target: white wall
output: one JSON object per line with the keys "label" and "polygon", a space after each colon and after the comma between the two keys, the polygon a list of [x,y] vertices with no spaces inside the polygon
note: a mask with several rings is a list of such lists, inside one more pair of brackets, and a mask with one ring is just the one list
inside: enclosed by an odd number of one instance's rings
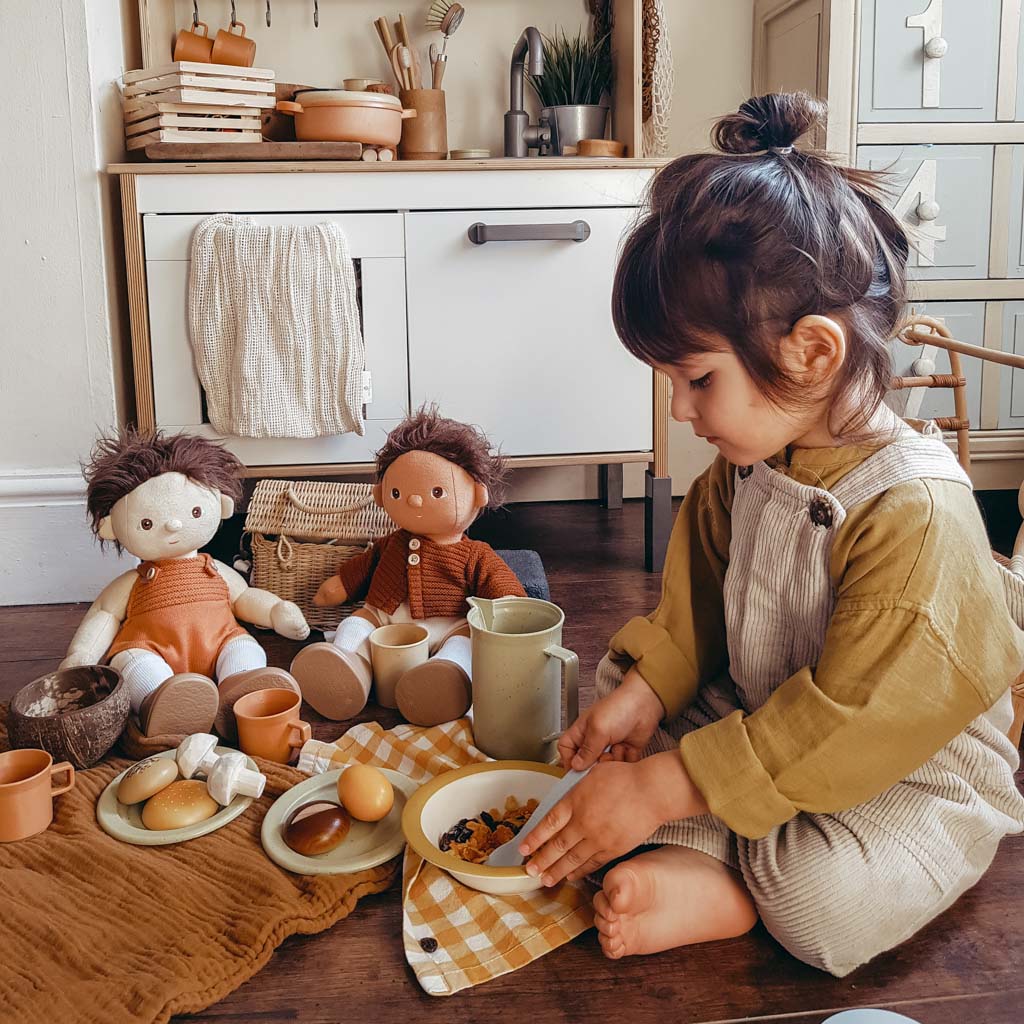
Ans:
{"label": "white wall", "polygon": [[[6,59],[0,65],[5,102],[0,117],[0,277],[0,357],[0,604],[91,599],[120,568],[111,554],[101,556],[87,529],[79,464],[97,433],[126,418],[130,369],[118,192],[101,168],[122,156],[121,116],[115,81],[126,67],[139,67],[138,0],[87,4],[86,0],[58,0],[34,6],[31,17],[12,16],[12,4],[0,4],[0,26]],[[507,105],[508,59],[519,32],[531,22],[547,32],[561,24],[571,33],[587,18],[582,0],[491,0],[473,6],[451,44],[445,83],[449,99],[450,146],[501,146],[501,117]],[[735,108],[749,92],[752,0],[665,0],[675,59],[675,91],[671,140],[676,153],[704,146],[713,117]],[[384,75],[383,58],[370,22],[384,10],[373,0],[321,0],[321,25],[312,48],[311,0],[271,0],[275,25],[259,44],[264,54],[282,46],[280,79],[308,77],[323,85],[339,84],[342,77]],[[594,468],[523,471],[515,475],[513,497],[518,501],[593,497],[598,493]],[[683,428],[673,425],[671,471],[678,494],[710,459],[712,451]],[[264,0],[238,0],[239,18],[263,34]],[[643,494],[642,468],[626,467],[627,495]],[[200,14],[222,22],[227,3],[200,0]],[[420,22],[428,4],[421,0],[412,29],[419,42],[428,41]],[[150,4],[175,3],[186,22],[192,6],[179,0],[150,0]],[[367,30],[357,37],[349,29],[362,23]]]}

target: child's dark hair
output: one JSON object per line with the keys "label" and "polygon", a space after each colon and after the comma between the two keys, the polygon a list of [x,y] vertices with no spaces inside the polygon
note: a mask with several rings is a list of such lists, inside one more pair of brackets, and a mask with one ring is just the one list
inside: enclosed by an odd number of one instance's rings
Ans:
{"label": "child's dark hair", "polygon": [[892,375],[888,344],[903,313],[906,297],[905,267],[910,246],[901,224],[885,206],[884,177],[876,172],[841,166],[812,150],[794,148],[794,143],[813,127],[824,123],[826,105],[804,93],[781,93],[752,98],[715,124],[711,137],[718,152],[680,156],[657,174],[651,186],[650,209],[626,241],[616,272],[612,303],[615,328],[627,349],[645,362],[673,365],[695,352],[719,348],[724,337],[756,384],[774,404],[799,404],[804,389],[777,365],[777,341],[807,314],[831,315],[844,323],[848,349],[832,393],[855,387],[864,395],[858,411],[842,428],[848,431],[864,425],[882,401]]}

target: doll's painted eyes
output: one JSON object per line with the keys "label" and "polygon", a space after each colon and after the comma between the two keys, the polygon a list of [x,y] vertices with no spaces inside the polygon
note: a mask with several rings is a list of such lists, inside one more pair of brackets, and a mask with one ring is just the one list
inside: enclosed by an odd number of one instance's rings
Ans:
{"label": "doll's painted eyes", "polygon": [[432,489],[432,496],[436,499],[440,499],[444,497],[446,493],[442,487],[438,486]]}
{"label": "doll's painted eyes", "polygon": [[392,488],[391,495],[393,499],[400,499],[400,492],[398,488]]}
{"label": "doll's painted eyes", "polygon": [[690,388],[694,390],[701,390],[707,388],[710,384],[712,373],[710,372],[695,380],[691,380],[689,383]]}
{"label": "doll's painted eyes", "polygon": [[195,506],[192,510],[192,516],[197,519],[202,516],[202,510],[200,506]]}
{"label": "doll's painted eyes", "polygon": [[146,531],[150,530],[153,525],[152,519],[146,518],[142,519],[140,524],[142,529]]}

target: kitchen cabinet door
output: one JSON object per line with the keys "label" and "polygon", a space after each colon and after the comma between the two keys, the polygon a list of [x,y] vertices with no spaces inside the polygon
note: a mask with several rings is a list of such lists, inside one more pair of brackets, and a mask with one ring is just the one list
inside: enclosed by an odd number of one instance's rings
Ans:
{"label": "kitchen cabinet door", "polygon": [[[620,241],[637,214],[633,208],[411,212],[406,219],[406,261],[411,405],[436,401],[445,415],[480,425],[505,454],[519,456],[651,450],[653,443],[651,370],[628,354],[614,333],[609,306]],[[519,234],[527,237],[475,244],[468,235],[475,224],[487,225],[491,234]],[[578,221],[581,241],[536,236],[571,233]]]}
{"label": "kitchen cabinet door", "polygon": [[[998,428],[1003,429],[1024,429],[1024,370],[1003,365],[1000,369],[1001,384]],[[1003,304],[1001,347],[1003,351],[1024,356],[1024,301],[1008,301]]]}
{"label": "kitchen cabinet door", "polygon": [[1024,278],[1024,145],[1011,146],[1009,193],[1008,197],[1002,197],[1009,210],[1006,276],[1012,278]]}
{"label": "kitchen cabinet door", "polygon": [[983,279],[988,274],[993,147],[984,145],[908,145],[904,146],[860,146],[857,152],[857,165],[891,173],[890,187],[895,194],[892,206],[906,228],[912,244],[907,276],[917,279]]}
{"label": "kitchen cabinet door", "polygon": [[859,120],[863,122],[948,122],[993,121],[995,117],[1001,8],[1000,0],[865,0],[861,6],[861,39]]}

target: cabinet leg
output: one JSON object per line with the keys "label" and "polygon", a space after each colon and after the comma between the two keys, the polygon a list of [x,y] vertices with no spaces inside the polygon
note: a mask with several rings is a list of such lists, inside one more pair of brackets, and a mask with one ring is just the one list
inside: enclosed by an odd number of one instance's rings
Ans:
{"label": "cabinet leg", "polygon": [[611,464],[603,464],[599,466],[599,493],[601,506],[608,509],[621,509],[623,504],[623,466],[620,462]]}
{"label": "cabinet leg", "polygon": [[649,469],[645,475],[645,569],[649,572],[660,572],[663,568],[667,546],[672,525],[672,498],[671,477],[656,477]]}

